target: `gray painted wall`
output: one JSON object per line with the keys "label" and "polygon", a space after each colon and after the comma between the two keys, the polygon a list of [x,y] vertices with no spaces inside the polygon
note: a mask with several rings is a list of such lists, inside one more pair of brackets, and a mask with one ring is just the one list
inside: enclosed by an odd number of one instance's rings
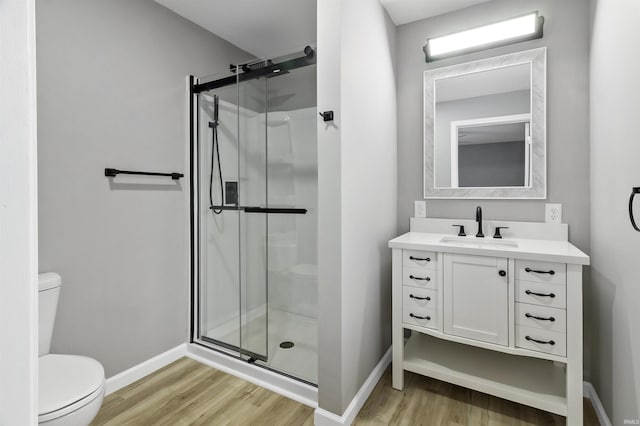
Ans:
{"label": "gray painted wall", "polygon": [[[638,139],[637,123],[640,116],[640,100],[637,87],[640,70],[640,57],[629,52],[632,41],[640,39],[640,29],[637,20],[640,15],[640,3],[634,0],[615,0],[611,1],[593,1],[593,20],[591,56],[591,94],[594,101],[591,105],[591,192],[592,308],[586,315],[593,317],[592,366],[592,382],[613,424],[622,425],[627,420],[637,423],[640,418],[640,323],[637,318],[640,301],[638,258],[640,251],[640,235],[631,228],[628,215],[628,199],[631,187],[640,186],[640,146]],[[640,219],[640,200],[636,200],[635,219]]]}
{"label": "gray painted wall", "polygon": [[391,344],[391,258],[387,243],[397,232],[396,203],[397,184],[396,155],[396,111],[395,64],[396,28],[377,0],[324,0],[318,2],[318,50],[321,56],[318,65],[318,111],[335,110],[335,121],[326,124],[319,119],[318,151],[319,211],[319,408],[341,415]]}
{"label": "gray painted wall", "polygon": [[166,179],[137,179],[118,177],[112,182],[102,175],[105,167],[140,170],[176,171],[187,172],[187,132],[185,76],[223,73],[229,65],[250,59],[250,55],[150,0],[54,0],[37,0],[39,204],[40,271],[57,271],[63,276],[63,284],[52,348],[54,352],[82,354],[97,358],[105,367],[108,377],[186,341],[188,325],[188,179],[183,179],[177,185]]}
{"label": "gray painted wall", "polygon": [[[399,176],[398,207],[399,231],[404,232],[409,228],[409,219],[413,214],[413,201],[423,199],[422,177],[423,105],[423,70],[455,64],[543,46],[548,46],[547,97],[548,202],[563,203],[563,220],[570,225],[570,238],[580,249],[589,250],[589,230],[588,67],[588,3],[581,0],[568,0],[560,2],[552,0],[495,0],[490,2],[443,15],[399,26],[397,42],[398,50],[398,152]],[[526,13],[536,9],[545,16],[544,39],[514,45],[426,64],[422,48],[426,38],[466,29]],[[427,207],[429,217],[471,218],[476,205],[482,204],[486,218],[543,221],[545,201],[459,200],[428,200]]]}
{"label": "gray painted wall", "polygon": [[[568,224],[570,241],[589,254],[590,246],[589,120],[589,2],[582,0],[495,0],[483,4],[427,19],[399,26],[397,41],[398,131],[398,209],[399,233],[409,230],[409,219],[413,214],[413,201],[423,199],[422,176],[423,105],[423,70],[455,64],[543,46],[547,46],[547,200],[427,200],[427,213],[429,217],[472,218],[477,205],[481,205],[487,219],[527,221],[544,221],[544,202],[563,203],[563,222]],[[422,48],[427,37],[445,34],[524,14],[537,9],[545,18],[544,38],[527,42],[426,64]],[[585,340],[589,342],[589,289],[588,268],[585,274]],[[589,376],[589,353],[585,352],[585,373]]]}
{"label": "gray painted wall", "polygon": [[522,186],[524,182],[525,158],[524,141],[463,145],[459,147],[458,157],[459,169],[459,186],[464,187],[487,186]]}

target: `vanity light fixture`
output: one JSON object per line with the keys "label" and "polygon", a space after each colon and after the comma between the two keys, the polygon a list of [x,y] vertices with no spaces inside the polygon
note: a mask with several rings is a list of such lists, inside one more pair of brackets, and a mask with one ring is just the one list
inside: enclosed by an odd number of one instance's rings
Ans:
{"label": "vanity light fixture", "polygon": [[427,62],[470,53],[535,39],[543,37],[543,31],[544,17],[535,12],[496,23],[456,33],[428,39],[423,47]]}

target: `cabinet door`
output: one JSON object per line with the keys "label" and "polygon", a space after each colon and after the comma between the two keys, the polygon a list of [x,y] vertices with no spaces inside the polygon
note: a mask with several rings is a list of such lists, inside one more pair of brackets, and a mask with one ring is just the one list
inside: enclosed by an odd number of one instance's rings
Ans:
{"label": "cabinet door", "polygon": [[501,345],[508,345],[508,259],[491,257],[444,254],[444,333]]}

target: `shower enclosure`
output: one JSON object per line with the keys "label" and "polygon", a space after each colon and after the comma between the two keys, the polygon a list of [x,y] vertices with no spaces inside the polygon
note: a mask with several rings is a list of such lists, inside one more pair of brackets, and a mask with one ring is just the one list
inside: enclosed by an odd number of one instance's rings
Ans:
{"label": "shower enclosure", "polygon": [[285,57],[230,66],[230,73],[225,76],[191,77],[192,252],[192,315],[192,336],[193,342],[312,384],[317,384],[317,280],[316,276],[317,240],[317,132],[315,51],[308,47],[302,52]]}

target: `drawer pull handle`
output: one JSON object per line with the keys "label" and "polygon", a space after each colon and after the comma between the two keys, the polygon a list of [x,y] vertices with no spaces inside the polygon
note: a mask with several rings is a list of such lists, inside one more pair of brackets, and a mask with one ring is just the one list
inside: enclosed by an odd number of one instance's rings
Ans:
{"label": "drawer pull handle", "polygon": [[420,258],[412,256],[410,256],[409,259],[411,260],[418,261],[422,261],[429,262],[432,260],[429,257],[425,258]]}
{"label": "drawer pull handle", "polygon": [[534,270],[528,267],[526,267],[525,270],[528,273],[532,273],[545,274],[554,275],[555,273],[555,271],[554,270],[544,271],[538,270]]}
{"label": "drawer pull handle", "polygon": [[431,317],[429,316],[421,316],[415,315],[412,313],[410,313],[410,317],[417,319],[428,320],[426,321],[431,320]]}
{"label": "drawer pull handle", "polygon": [[549,321],[554,322],[556,318],[552,317],[547,317],[549,318],[541,317],[537,316],[526,313],[525,316],[527,318],[532,318],[538,320],[545,321]]}
{"label": "drawer pull handle", "polygon": [[420,280],[429,281],[431,280],[430,277],[425,277],[425,278],[413,276],[414,275],[410,275],[409,278],[415,280]]}
{"label": "drawer pull handle", "polygon": [[527,341],[532,341],[536,343],[542,344],[555,345],[555,341],[551,340],[547,341],[538,340],[530,337],[531,336],[527,336],[525,337]]}
{"label": "drawer pull handle", "polygon": [[533,295],[542,297],[546,297],[555,298],[556,296],[554,293],[550,293],[548,294],[533,292],[529,290],[527,290],[524,292],[528,295]]}
{"label": "drawer pull handle", "polygon": [[427,296],[428,297],[421,297],[415,296],[412,294],[410,294],[409,297],[416,300],[423,300],[430,301],[431,299],[431,298]]}

